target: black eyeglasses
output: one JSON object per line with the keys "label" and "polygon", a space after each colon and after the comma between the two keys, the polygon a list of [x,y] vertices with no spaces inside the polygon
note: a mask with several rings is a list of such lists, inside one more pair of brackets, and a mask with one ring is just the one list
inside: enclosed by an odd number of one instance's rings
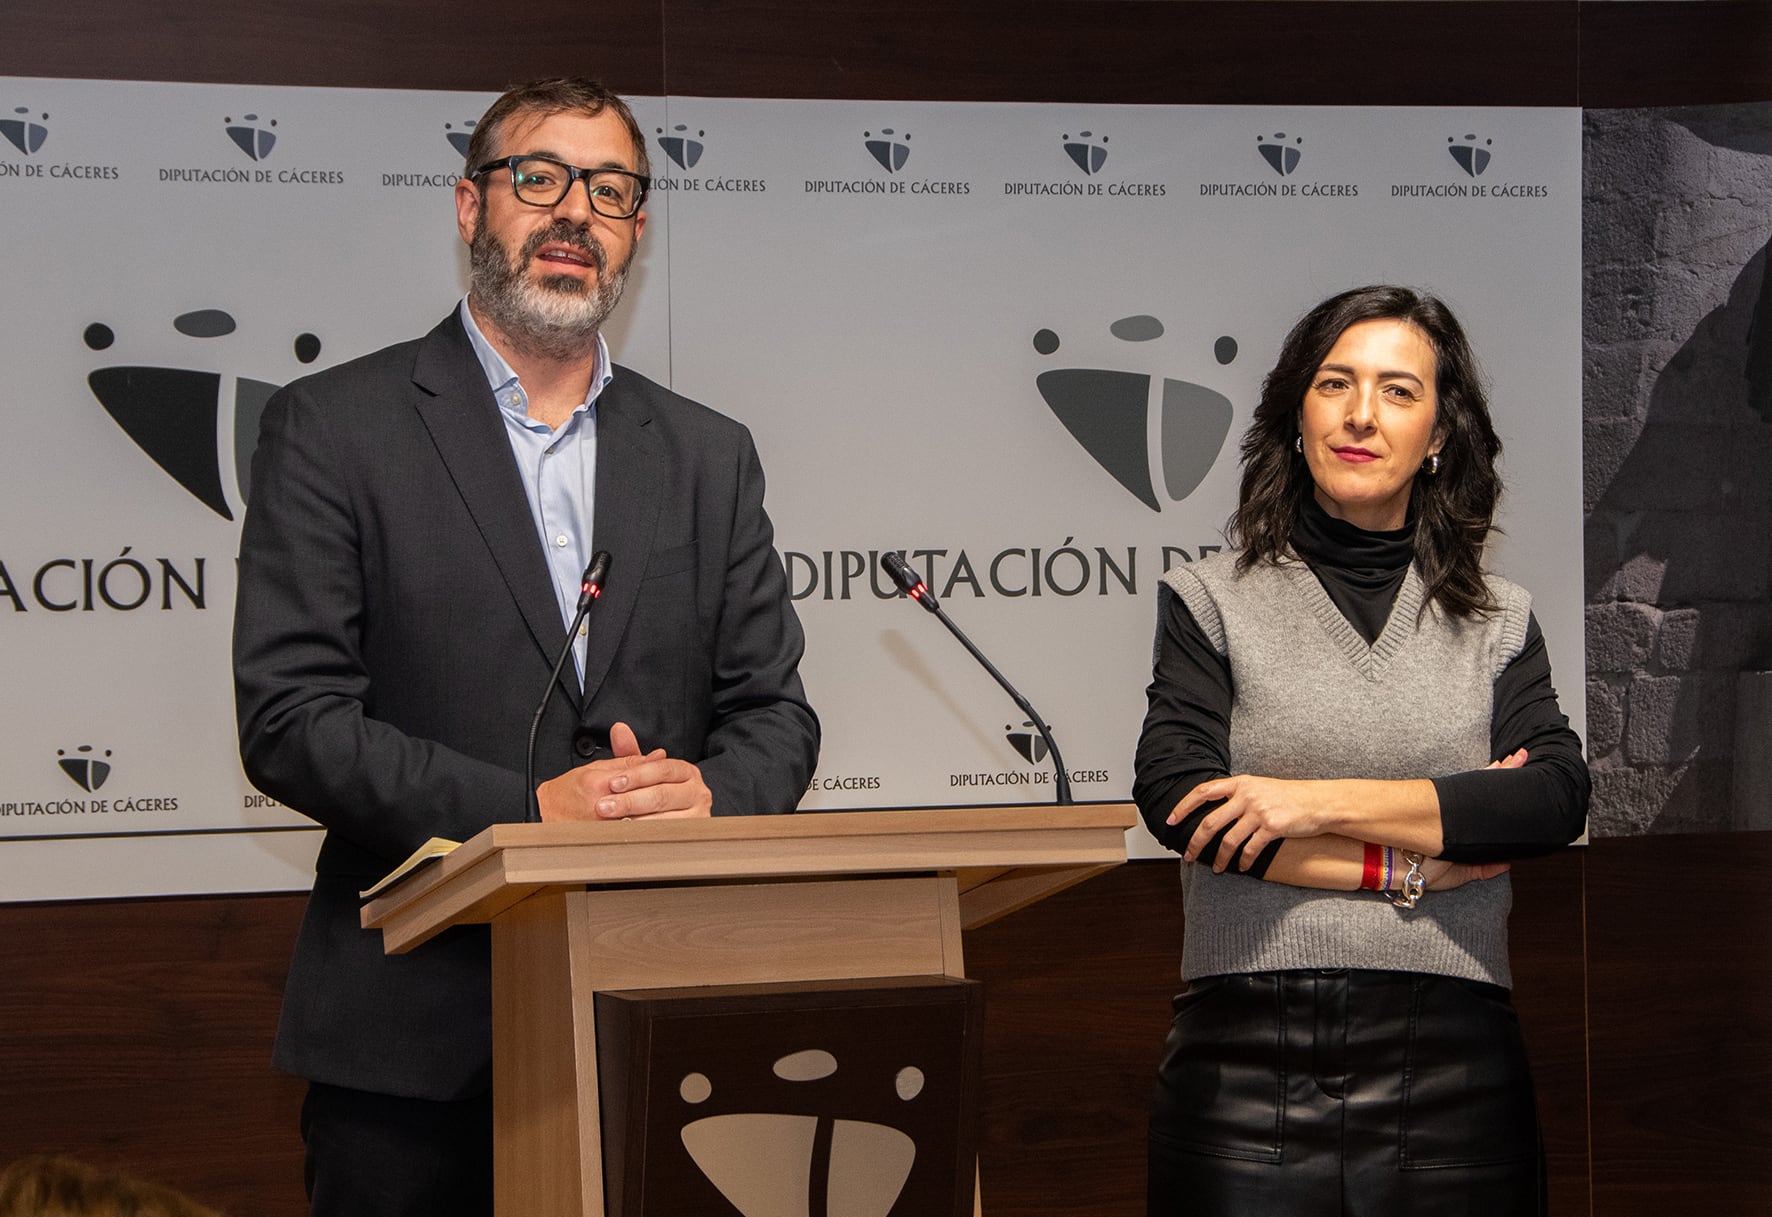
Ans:
{"label": "black eyeglasses", "polygon": [[647,176],[618,169],[575,167],[552,158],[529,155],[515,155],[482,165],[469,176],[475,178],[501,168],[508,168],[514,192],[521,202],[538,207],[555,207],[564,199],[575,182],[583,180],[591,207],[598,214],[610,219],[629,219],[637,213],[649,193],[651,181]]}

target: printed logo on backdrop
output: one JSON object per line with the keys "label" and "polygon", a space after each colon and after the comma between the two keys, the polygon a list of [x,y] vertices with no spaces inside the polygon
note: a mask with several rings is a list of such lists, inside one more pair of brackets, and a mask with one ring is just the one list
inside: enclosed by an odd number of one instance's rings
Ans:
{"label": "printed logo on backdrop", "polygon": [[[0,820],[31,820],[34,826],[52,831],[69,825],[88,832],[99,826],[92,823],[92,816],[179,811],[179,797],[175,795],[151,795],[130,791],[118,797],[92,798],[113,776],[112,750],[83,744],[56,752],[56,766],[80,793],[73,796],[53,790],[26,792],[0,792]],[[139,821],[127,827],[141,827]]]}
{"label": "printed logo on backdrop", "polygon": [[[433,167],[383,171],[380,176],[380,185],[385,188],[403,190],[425,190],[452,189],[461,178],[473,130],[478,120],[444,122],[441,126],[442,139],[434,142],[427,140],[424,151],[436,153],[437,165]],[[447,170],[441,168],[444,157],[443,148],[454,150],[453,165]]]}
{"label": "printed logo on backdrop", "polygon": [[223,115],[220,126],[225,141],[247,165],[221,159],[190,165],[160,167],[156,174],[160,182],[206,185],[268,185],[320,187],[343,185],[345,181],[344,170],[288,165],[284,157],[276,167],[268,164],[280,142],[282,134],[278,119],[253,112],[240,112],[238,117]]}
{"label": "printed logo on backdrop", "polygon": [[[1123,491],[1153,512],[1193,495],[1225,452],[1234,412],[1229,398],[1203,381],[1206,353],[1219,368],[1233,363],[1240,348],[1232,335],[1192,342],[1177,340],[1157,316],[1138,314],[1118,318],[1105,328],[1111,342],[1080,340],[1061,366],[1036,371],[1032,378],[1040,400],[1080,447],[1079,460],[1090,462]],[[999,598],[1141,595],[1140,567],[1153,578],[1171,567],[1223,548],[1217,541],[1152,546],[1142,553],[1136,545],[1069,537],[975,553],[964,546],[914,547],[897,550],[941,600],[961,593],[976,598]],[[792,600],[890,600],[904,594],[880,568],[882,549],[856,548],[782,552]],[[1042,327],[1032,338],[1034,351],[1051,362],[1066,345],[1056,330]]]}
{"label": "printed logo on backdrop", "polygon": [[[1306,159],[1305,138],[1295,133],[1275,132],[1258,134],[1255,138],[1256,159],[1249,163],[1248,178],[1200,183],[1200,195],[1204,198],[1246,199],[1305,199],[1358,198],[1358,183],[1329,180],[1292,181]],[[1281,181],[1269,180],[1256,166],[1264,166]]]}
{"label": "printed logo on backdrop", "polygon": [[48,136],[47,122],[49,117],[46,111],[32,119],[30,106],[19,106],[14,109],[11,116],[0,119],[0,134],[21,153],[30,156],[40,151]]}
{"label": "printed logo on backdrop", "polygon": [[[235,519],[228,487],[224,486],[222,445],[228,445],[236,472],[233,503],[243,505],[249,492],[250,462],[264,405],[281,384],[243,375],[229,375],[213,368],[118,362],[93,369],[87,379],[91,392],[108,414],[151,460],[198,501],[225,520]],[[145,342],[145,351],[167,354],[183,362],[221,363],[226,351],[207,347],[208,340],[227,339],[239,328],[233,315],[221,309],[200,309],[172,318],[169,334],[124,336]],[[109,352],[120,336],[110,325],[98,320],[87,326],[81,338],[92,352]],[[322,341],[313,333],[305,332],[292,336],[289,349],[297,364],[310,364],[318,358]],[[172,334],[201,342],[201,347],[178,341]]]}
{"label": "printed logo on backdrop", "polygon": [[804,194],[858,194],[911,196],[915,197],[971,195],[971,181],[930,178],[903,177],[912,157],[911,132],[896,127],[880,127],[864,130],[861,140],[861,157],[876,173],[883,172],[888,176],[883,179],[877,176],[842,179],[805,179]]}
{"label": "printed logo on backdrop", "polygon": [[[1025,764],[1024,768],[985,772],[952,773],[948,775],[950,788],[1028,787],[1051,787],[1055,785],[1048,747],[1031,720],[1023,720],[1019,727],[1006,723],[1004,730],[1006,743]],[[1072,769],[1067,772],[1072,786],[1107,783],[1112,780],[1111,771],[1104,769]],[[1050,797],[1042,790],[1036,797],[1042,801]],[[1053,727],[1054,735],[1058,737],[1058,729]]]}
{"label": "printed logo on backdrop", "polygon": [[768,186],[766,179],[717,174],[710,176],[688,174],[699,165],[708,149],[705,130],[693,128],[688,124],[676,124],[668,129],[664,127],[655,127],[655,139],[670,165],[682,172],[655,173],[651,187],[656,192],[701,193],[765,193]]}
{"label": "printed logo on backdrop", "polygon": [[1167,184],[1154,182],[1099,181],[1108,163],[1110,137],[1106,134],[1085,129],[1061,133],[1057,142],[1063,157],[1054,157],[1035,172],[1059,171],[1067,162],[1076,175],[1048,180],[1031,179],[1003,182],[1003,194],[1009,197],[1165,197]]}
{"label": "printed logo on backdrop", "polygon": [[102,788],[111,771],[111,765],[108,759],[112,754],[107,748],[100,759],[92,745],[79,745],[71,756],[64,750],[58,750],[58,765],[81,790],[92,792]]}
{"label": "printed logo on backdrop", "polygon": [[1257,137],[1258,153],[1282,177],[1290,176],[1297,169],[1302,157],[1303,137],[1295,137],[1291,144],[1286,144],[1286,133],[1275,133],[1271,138],[1263,135]]}
{"label": "printed logo on backdrop", "polygon": [[[195,500],[223,519],[232,521],[249,494],[250,464],[263,408],[280,384],[220,369],[230,362],[228,338],[239,328],[233,316],[222,309],[200,309],[178,315],[163,331],[121,333],[103,320],[88,324],[79,338],[99,359],[86,378],[91,395],[144,456],[142,470],[156,466]],[[9,604],[14,612],[90,613],[206,609],[206,558],[138,555],[127,543],[116,553],[23,558],[15,551],[0,554],[0,609]],[[321,352],[321,339],[305,331],[287,340],[294,364],[311,364]],[[120,343],[135,359],[119,362],[109,352]]]}
{"label": "printed logo on backdrop", "polygon": [[1479,144],[1476,134],[1466,134],[1461,142],[1455,137],[1448,137],[1448,151],[1455,163],[1472,178],[1480,177],[1487,168],[1492,156],[1490,149],[1493,139],[1485,139]]}
{"label": "printed logo on backdrop", "polygon": [[0,137],[6,142],[0,149],[3,155],[6,145],[22,154],[27,160],[0,159],[0,179],[47,180],[80,182],[120,180],[121,174],[116,166],[33,160],[49,140],[49,113],[34,111],[30,106],[16,106],[0,121]]}
{"label": "printed logo on backdrop", "polygon": [[1497,161],[1497,151],[1493,137],[1468,132],[1460,136],[1447,136],[1443,146],[1449,160],[1436,160],[1433,181],[1393,182],[1389,191],[1392,198],[1510,200],[1550,198],[1550,187],[1541,181],[1483,179]]}
{"label": "printed logo on backdrop", "polygon": [[[1168,375],[1168,361],[1190,353],[1173,342],[1151,349],[1144,368],[1085,366],[1050,368],[1035,375],[1035,383],[1046,406],[1096,464],[1151,511],[1162,511],[1162,497],[1179,503],[1196,490],[1219,457],[1229,433],[1233,412],[1231,402],[1220,392],[1180,375]],[[1133,315],[1114,320],[1106,329],[1112,338],[1131,346],[1157,342],[1166,337],[1166,326],[1155,316]],[[1059,333],[1044,327],[1033,336],[1033,348],[1042,357],[1054,357],[1063,346]],[[1097,345],[1086,356],[1093,365],[1127,363],[1126,348]],[[1218,366],[1228,366],[1238,355],[1234,337],[1219,336],[1210,349]],[[1149,438],[1154,414],[1157,440],[1154,450]]]}

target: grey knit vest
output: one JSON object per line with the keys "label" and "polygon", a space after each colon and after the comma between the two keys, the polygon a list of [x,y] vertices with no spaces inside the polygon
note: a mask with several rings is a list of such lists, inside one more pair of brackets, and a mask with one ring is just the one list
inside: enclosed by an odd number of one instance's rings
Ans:
{"label": "grey knit vest", "polygon": [[[1413,566],[1407,572],[1390,617],[1375,644],[1368,646],[1301,560],[1237,571],[1229,551],[1171,570],[1165,577],[1214,647],[1229,660],[1234,691],[1230,728],[1231,770],[1280,778],[1423,778],[1480,768],[1489,762],[1493,681],[1523,647],[1531,601],[1523,589],[1496,577],[1487,580],[1500,612],[1461,621],[1423,603],[1425,588]],[[1415,910],[1397,909],[1377,893],[1305,889],[1184,863],[1184,977],[1305,968],[1387,969],[1466,977],[1511,987],[1505,935],[1512,890],[1507,876],[1425,894]]]}

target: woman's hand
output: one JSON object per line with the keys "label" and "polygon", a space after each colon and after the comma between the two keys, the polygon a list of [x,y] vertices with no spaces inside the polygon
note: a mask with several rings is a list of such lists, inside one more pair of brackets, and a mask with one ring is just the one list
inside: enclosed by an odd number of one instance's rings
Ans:
{"label": "woman's hand", "polygon": [[1435,891],[1450,890],[1471,881],[1492,879],[1509,871],[1508,863],[1460,864],[1437,859],[1429,859],[1421,865],[1426,890]]}
{"label": "woman's hand", "polygon": [[1320,821],[1320,794],[1327,783],[1269,778],[1244,774],[1203,782],[1188,793],[1168,816],[1167,823],[1173,827],[1205,803],[1224,799],[1224,803],[1201,820],[1182,854],[1187,861],[1196,861],[1219,833],[1228,827],[1213,863],[1214,872],[1223,873],[1232,858],[1239,858],[1239,869],[1247,869],[1271,842],[1282,837],[1310,837],[1325,831]]}

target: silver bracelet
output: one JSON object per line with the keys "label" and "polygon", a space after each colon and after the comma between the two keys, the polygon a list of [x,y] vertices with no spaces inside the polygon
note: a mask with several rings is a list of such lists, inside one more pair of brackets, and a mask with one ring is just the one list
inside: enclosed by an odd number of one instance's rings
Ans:
{"label": "silver bracelet", "polygon": [[1412,909],[1416,907],[1425,889],[1425,881],[1421,868],[1425,858],[1420,852],[1406,852],[1405,857],[1410,867],[1403,877],[1400,891],[1388,894],[1391,903],[1397,907]]}

